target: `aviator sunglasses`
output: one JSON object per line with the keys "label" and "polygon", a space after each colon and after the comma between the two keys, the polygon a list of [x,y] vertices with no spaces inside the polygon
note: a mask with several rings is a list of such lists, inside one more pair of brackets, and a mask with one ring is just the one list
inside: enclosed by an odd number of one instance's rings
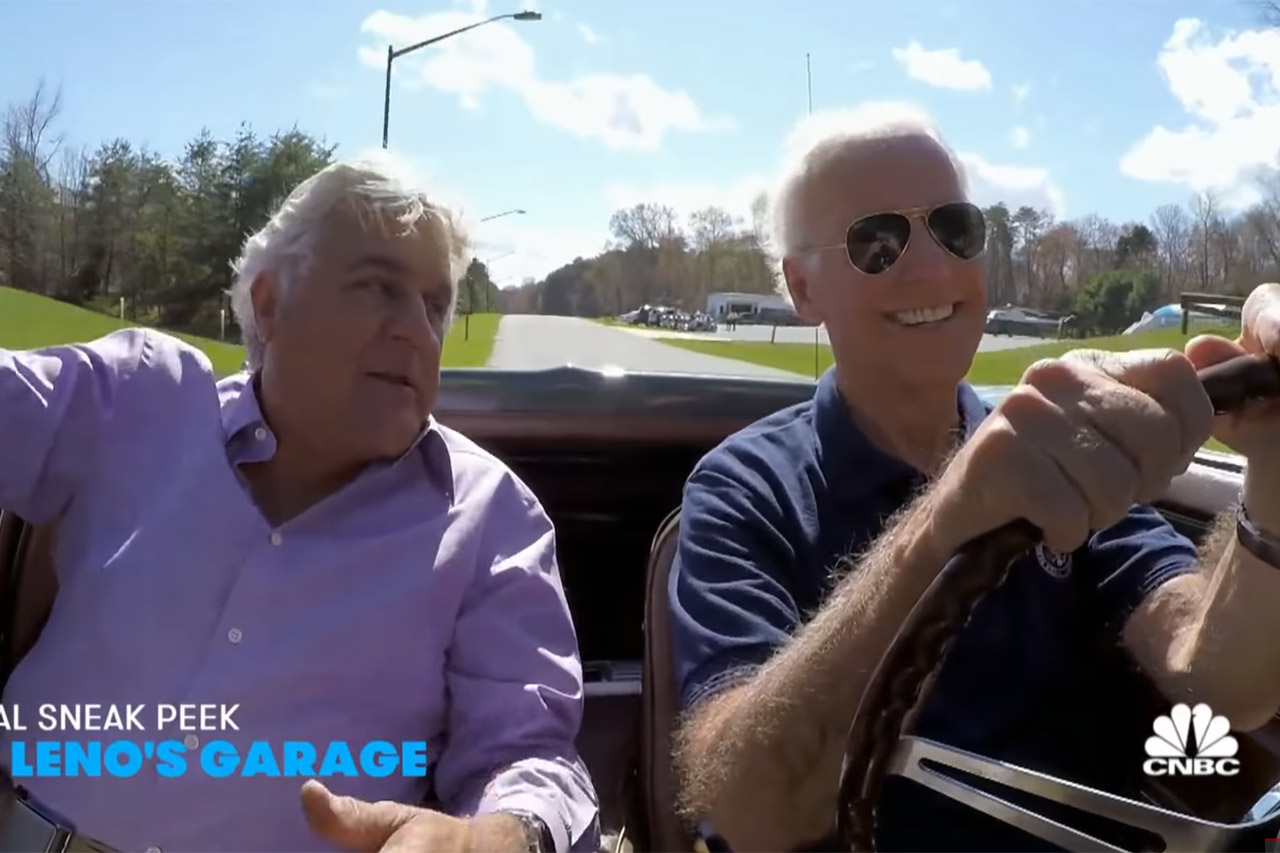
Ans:
{"label": "aviator sunglasses", "polygon": [[886,272],[901,258],[909,246],[912,233],[911,219],[921,219],[935,242],[948,253],[961,260],[971,260],[979,256],[985,248],[986,227],[983,213],[976,205],[966,202],[952,202],[939,205],[876,213],[860,217],[848,227],[844,244],[815,247],[815,250],[844,249],[851,265],[866,275],[876,275]]}

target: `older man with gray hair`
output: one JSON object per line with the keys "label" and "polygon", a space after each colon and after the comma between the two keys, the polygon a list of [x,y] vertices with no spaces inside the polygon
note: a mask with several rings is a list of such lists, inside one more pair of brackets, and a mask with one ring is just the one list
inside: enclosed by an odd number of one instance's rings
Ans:
{"label": "older man with gray hair", "polygon": [[[872,672],[908,613],[952,553],[980,534],[1022,517],[1044,532],[1043,544],[1012,568],[1008,582],[982,603],[954,648],[914,729],[917,735],[1110,790],[1130,793],[1142,765],[1130,759],[1149,733],[1150,719],[1133,718],[1147,679],[1173,701],[1206,702],[1240,729],[1261,727],[1280,706],[1280,644],[1259,641],[1275,634],[1280,575],[1256,542],[1280,532],[1280,408],[1216,419],[1195,370],[1247,352],[1280,354],[1280,284],[1261,284],[1247,301],[1240,339],[1197,337],[1181,351],[1077,352],[1035,364],[999,406],[989,406],[965,380],[982,336],[986,309],[983,214],[967,197],[962,167],[927,119],[902,113],[873,122],[856,115],[798,153],[776,193],[779,246],[787,285],[800,315],[827,328],[836,365],[818,381],[812,400],[769,416],[726,440],[701,460],[687,483],[670,586],[675,665],[685,706],[678,758],[686,813],[709,820],[736,850],[837,849],[831,837],[846,733]],[[883,850],[1041,850],[1055,846],[902,778],[892,778],[879,804],[876,846]],[[1248,458],[1243,507],[1260,533],[1236,536],[1241,523],[1229,512],[1201,552],[1151,507],[1211,433]]]}
{"label": "older man with gray hair", "polygon": [[243,757],[251,742],[349,743],[426,741],[433,791],[403,772],[330,778],[331,787],[278,774],[217,779],[196,767],[169,779],[152,765],[129,777],[40,776],[22,780],[32,799],[21,806],[7,789],[2,820],[31,823],[31,806],[66,816],[77,828],[70,849],[313,851],[326,844],[347,850],[591,850],[600,843],[595,792],[574,745],[582,711],[583,683],[575,633],[558,573],[553,526],[533,494],[501,462],[430,416],[438,394],[441,352],[470,250],[457,217],[379,164],[343,161],[304,181],[242,251],[231,299],[247,345],[249,372],[218,381],[201,351],[155,330],[128,329],[87,344],[0,355],[0,506],[35,524],[56,523],[56,598],[41,637],[12,674],[3,701],[34,720],[40,704],[216,703],[236,706],[235,730],[185,736],[189,768],[205,740],[229,740]]}

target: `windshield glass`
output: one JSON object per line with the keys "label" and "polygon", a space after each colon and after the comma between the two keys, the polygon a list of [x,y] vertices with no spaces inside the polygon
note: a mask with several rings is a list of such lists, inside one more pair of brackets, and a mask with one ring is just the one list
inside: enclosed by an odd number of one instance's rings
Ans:
{"label": "windshield glass", "polygon": [[1235,337],[1241,296],[1262,281],[1280,279],[1280,29],[1276,3],[1031,3],[941,2],[880,4],[694,1],[678,4],[552,2],[313,3],[299,21],[299,3],[26,3],[9,1],[0,16],[0,92],[4,105],[0,168],[0,347],[20,349],[91,339],[124,325],[156,325],[198,344],[223,376],[241,369],[246,355],[228,295],[241,246],[300,182],[335,159],[381,149],[465,217],[475,254],[458,287],[456,315],[443,349],[444,368],[532,370],[562,366],[812,380],[833,362],[826,328],[798,308],[779,265],[776,177],[797,149],[824,126],[911,114],[936,126],[951,146],[984,225],[985,328],[967,379],[990,390],[1013,385],[1032,361],[1073,348],[1178,347],[1203,330]]}

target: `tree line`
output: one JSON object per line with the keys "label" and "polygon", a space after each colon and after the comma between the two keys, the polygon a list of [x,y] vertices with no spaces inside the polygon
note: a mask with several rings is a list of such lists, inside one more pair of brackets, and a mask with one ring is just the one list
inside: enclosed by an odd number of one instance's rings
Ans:
{"label": "tree line", "polygon": [[[42,83],[28,99],[7,106],[0,129],[0,283],[112,314],[121,311],[131,321],[214,337],[219,335],[235,258],[244,240],[298,183],[332,161],[337,148],[295,127],[266,137],[243,125],[231,140],[217,140],[205,129],[172,161],[120,137],[91,149],[70,147],[58,129],[61,93]],[[1074,315],[1078,333],[1106,333],[1120,330],[1144,311],[1177,299],[1183,290],[1242,295],[1261,281],[1280,280],[1280,176],[1274,172],[1259,179],[1260,200],[1247,210],[1231,212],[1214,192],[1197,193],[1186,205],[1163,204],[1144,222],[1115,223],[1095,214],[1060,222],[1045,210],[996,204],[987,207],[988,247],[984,257],[992,306],[1011,304]],[[542,279],[499,291],[482,261],[474,261],[460,288],[459,310],[611,317],[644,304],[662,303],[699,310],[713,291],[776,293],[783,291],[768,239],[768,199],[761,194],[743,220],[716,206],[698,210],[685,221],[668,205],[643,202],[612,214],[607,241],[595,256],[575,258]],[[228,312],[229,339],[237,337]]]}

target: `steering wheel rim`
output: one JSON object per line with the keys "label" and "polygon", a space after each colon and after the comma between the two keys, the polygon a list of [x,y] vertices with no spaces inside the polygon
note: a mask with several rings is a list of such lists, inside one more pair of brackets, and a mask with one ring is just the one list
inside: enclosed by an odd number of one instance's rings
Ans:
{"label": "steering wheel rim", "polygon": [[[837,805],[837,836],[847,851],[873,851],[878,801],[893,761],[905,750],[933,749],[995,765],[1000,763],[903,735],[927,700],[953,642],[967,624],[978,604],[1005,581],[1013,564],[1043,538],[1040,530],[1021,518],[971,540],[944,566],[912,609],[873,672],[849,727]],[[1015,773],[1038,777],[1037,783],[1069,791],[1072,799],[1087,799],[1123,822],[1140,825],[1158,835],[1175,834],[1195,849],[1212,849],[1224,833],[1262,824],[1266,817],[1237,826],[1210,822],[1084,788],[1023,769],[1001,765],[999,775]],[[1252,401],[1280,397],[1280,361],[1266,356],[1242,356],[1200,371],[1199,376],[1217,414],[1239,411]],[[1069,829],[1063,837],[1090,838]]]}

